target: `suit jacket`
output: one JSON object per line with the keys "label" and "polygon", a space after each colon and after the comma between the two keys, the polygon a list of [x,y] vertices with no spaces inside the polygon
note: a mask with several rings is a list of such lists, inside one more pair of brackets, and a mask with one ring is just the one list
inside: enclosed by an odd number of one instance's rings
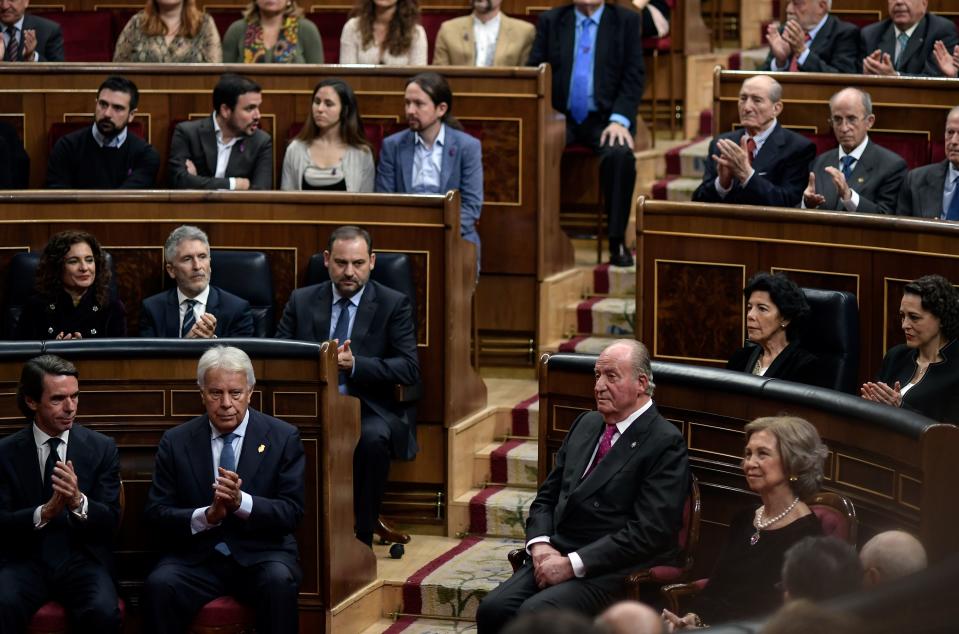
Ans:
{"label": "suit jacket", "polygon": [[[249,337],[254,334],[253,319],[249,302],[224,290],[211,286],[205,311],[211,313],[217,318],[215,337]],[[140,317],[139,333],[141,337],[159,337],[180,338],[180,310],[176,287],[147,298],[143,301]]]}
{"label": "suit jacket", "polygon": [[904,183],[899,192],[898,202],[895,210],[895,214],[931,218],[941,218],[943,211],[943,197],[946,178],[949,172],[949,161],[945,160],[938,163],[923,166],[909,171]]}
{"label": "suit jacket", "polygon": [[[635,130],[635,119],[638,106],[644,90],[644,70],[639,15],[635,11],[606,3],[597,32],[593,74],[594,99],[598,112],[605,116],[614,113],[627,118],[631,123],[631,129]],[[566,112],[574,60],[575,12],[573,4],[552,9],[540,15],[537,23],[536,35],[527,65],[536,66],[542,63],[550,63],[553,72],[552,93],[552,107],[559,112]]]}
{"label": "suit jacket", "polygon": [[24,14],[23,30],[35,30],[37,41],[36,51],[40,62],[65,62],[65,57],[62,32],[59,24],[51,20],[28,14]]}
{"label": "suit jacket", "polygon": [[[959,41],[955,24],[950,20],[928,12],[922,19],[907,44],[903,62],[900,66],[902,74],[940,77],[942,74],[935,60],[933,51],[934,43],[938,40],[942,40],[948,50],[952,51]],[[861,31],[861,49],[865,57],[878,49],[895,59],[896,31],[891,19],[887,18],[881,22],[865,26]],[[860,59],[860,71],[863,66]]]}
{"label": "suit jacket", "polygon": [[[443,22],[436,36],[432,65],[448,65],[471,66],[476,64],[475,56],[476,46],[473,28],[473,14],[451,19]],[[501,13],[501,20],[493,60],[493,66],[520,66],[525,65],[530,53],[535,33],[535,27],[526,21],[512,18]]]}
{"label": "suit jacket", "polygon": [[[389,423],[394,454],[399,458],[411,460],[418,450],[414,434],[413,422],[395,399],[393,390],[396,384],[412,385],[419,382],[420,374],[413,316],[410,302],[406,296],[370,279],[366,285],[356,313],[350,338],[354,361],[354,371],[347,381],[348,394],[359,398],[364,408],[368,408]],[[332,283],[328,281],[294,290],[284,310],[276,337],[318,342],[329,341],[332,307]]]}
{"label": "suit jacket", "polygon": [[690,481],[685,440],[676,427],[664,419],[653,405],[628,428],[587,478],[582,478],[606,423],[598,412],[584,413],[576,419],[556,456],[555,465],[541,486],[531,506],[526,529],[527,540],[549,535],[551,544],[564,555],[574,551],[582,558],[588,578],[609,574],[621,577],[640,567],[672,561],[678,553],[678,539],[685,500],[689,494]]}
{"label": "suit jacket", "polygon": [[[856,74],[860,72],[863,55],[860,49],[860,40],[859,29],[854,25],[829,15],[823,25],[809,45],[809,52],[804,62],[799,67],[800,72],[816,72]],[[774,58],[770,52],[761,70],[772,70],[771,65]],[[791,58],[786,65],[787,69]]]}
{"label": "suit jacket", "polygon": [[73,462],[80,489],[88,498],[87,521],[81,521],[66,509],[40,530],[34,529],[33,516],[36,507],[47,502],[42,493],[42,479],[32,425],[28,425],[0,441],[0,533],[4,537],[0,542],[0,562],[39,559],[41,546],[54,533],[66,533],[71,548],[82,550],[94,561],[110,570],[113,565],[112,537],[120,525],[120,486],[118,453],[115,442],[109,437],[76,424],[71,427],[66,457]]}
{"label": "suit jacket", "polygon": [[[896,202],[908,169],[906,162],[898,155],[876,144],[871,139],[867,144],[860,159],[855,164],[848,183],[850,187],[858,193],[860,198],[857,212],[895,214]],[[825,168],[831,166],[841,170],[839,159],[839,149],[835,148],[824,153],[817,157],[811,170],[815,175],[817,192],[827,199],[818,209],[845,211],[832,178],[826,173]]]}
{"label": "suit jacket", "polygon": [[[927,371],[920,381],[907,391],[902,400],[902,407],[943,423],[959,424],[959,343],[954,340],[940,350],[941,362],[929,364]],[[917,350],[901,344],[890,349],[884,357],[877,379],[892,387],[897,380],[904,386],[912,379],[917,369]]]}
{"label": "suit jacket", "polygon": [[[258,128],[253,136],[238,140],[232,149],[224,178],[216,178],[217,146],[212,118],[208,116],[198,120],[178,123],[171,141],[169,164],[171,187],[177,189],[229,189],[229,177],[249,178],[251,190],[272,190],[273,169],[272,142],[270,135]],[[188,174],[185,164],[187,158],[193,162],[197,171],[196,176]]]}
{"label": "suit jacket", "polygon": [[25,189],[29,186],[30,158],[25,150],[23,142],[15,129],[7,123],[0,121],[0,189]]}
{"label": "suit jacket", "polygon": [[[715,186],[715,180],[718,172],[712,156],[717,154],[717,138],[712,141],[706,161],[703,181],[693,195],[693,200],[701,202],[719,202],[733,204],[793,207],[799,204],[808,181],[809,166],[815,155],[815,144],[801,135],[784,128],[777,122],[775,128],[761,148],[753,161],[754,174],[745,187],[735,180],[731,190],[725,198],[721,198]],[[719,138],[729,139],[738,144],[745,131],[735,130],[722,134]]]}
{"label": "suit jacket", "polygon": [[[829,373],[823,372],[822,363],[818,357],[793,342],[780,352],[767,369],[762,378],[774,378],[827,388],[833,387],[825,383],[830,377]],[[747,342],[745,346],[734,353],[727,363],[726,369],[743,372],[751,373],[762,352],[762,348],[755,343]]]}
{"label": "suit jacket", "polygon": [[[446,126],[445,146],[441,170],[439,191],[443,193],[453,189],[459,189],[461,196],[461,236],[478,245],[480,241],[476,226],[481,214],[483,202],[483,177],[482,150],[480,142],[469,134]],[[408,129],[389,136],[382,143],[376,177],[375,188],[376,193],[412,193],[415,133]]]}
{"label": "suit jacket", "polygon": [[191,520],[194,510],[211,505],[214,470],[211,446],[211,427],[208,416],[204,414],[165,432],[157,450],[154,475],[144,513],[149,523],[156,531],[165,552],[161,562],[198,563],[211,554],[216,543],[225,542],[239,565],[249,566],[268,561],[278,561],[286,564],[294,572],[299,571],[296,540],[292,534],[304,513],[304,450],[297,427],[250,408],[249,419],[236,471],[243,480],[242,490],[253,497],[252,513],[245,521],[231,514],[219,526],[193,535],[191,529]]}

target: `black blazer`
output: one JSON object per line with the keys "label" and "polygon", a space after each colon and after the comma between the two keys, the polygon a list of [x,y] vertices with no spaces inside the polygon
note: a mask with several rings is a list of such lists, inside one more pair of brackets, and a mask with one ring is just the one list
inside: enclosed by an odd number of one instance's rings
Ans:
{"label": "black blazer", "polygon": [[[938,40],[942,40],[948,50],[952,51],[959,41],[955,24],[950,20],[928,12],[920,22],[907,44],[904,61],[900,72],[904,74],[940,77],[942,74],[935,60],[933,51],[934,43]],[[866,26],[861,30],[862,52],[865,57],[878,49],[895,59],[896,31],[891,19],[887,18],[881,22]],[[862,72],[863,65],[860,59],[859,68]]]}
{"label": "black blazer", "polygon": [[[929,365],[925,375],[903,397],[902,408],[917,412],[934,420],[945,423],[959,424],[959,340],[954,340],[939,351],[943,361]],[[884,357],[877,379],[892,387],[896,381],[905,386],[916,373],[918,351],[901,344],[890,349]]]}
{"label": "black blazer", "polygon": [[[253,319],[249,302],[214,286],[210,286],[206,310],[217,318],[215,337],[249,337],[253,335]],[[180,312],[176,287],[146,298],[143,302],[140,314],[139,336],[144,337],[159,337],[180,338]]]}
{"label": "black blazer", "polygon": [[60,26],[57,22],[29,14],[24,15],[23,30],[35,30],[37,41],[36,51],[40,62],[65,62],[63,38]]}
{"label": "black blazer", "polygon": [[95,300],[95,289],[91,288],[81,299],[79,304],[74,306],[71,298],[66,292],[61,290],[56,297],[37,294],[30,297],[25,304],[17,324],[17,340],[46,340],[55,339],[60,332],[69,333],[80,332],[84,339],[126,336],[126,317],[125,308],[120,300],[113,298],[103,307]]}
{"label": "black blazer", "polygon": [[[799,204],[808,181],[809,166],[815,155],[815,144],[801,135],[783,128],[779,122],[759,151],[753,162],[755,173],[744,188],[735,180],[731,190],[725,198],[721,198],[715,187],[715,181],[718,172],[712,156],[717,153],[717,137],[711,142],[705,164],[703,181],[693,194],[693,201],[749,205],[794,207]],[[738,144],[745,133],[742,129],[724,133],[718,137],[728,139]]]}
{"label": "black blazer", "polygon": [[531,506],[526,528],[526,540],[548,535],[552,545],[564,554],[575,551],[581,557],[588,578],[606,575],[618,578],[620,588],[622,578],[632,570],[652,564],[670,562],[676,557],[684,503],[689,493],[690,481],[685,440],[676,427],[664,419],[653,405],[631,425],[587,478],[582,478],[605,426],[602,415],[595,411],[582,414],[574,422],[555,459],[555,465],[541,486]]}
{"label": "black blazer", "polygon": [[192,564],[199,563],[211,554],[215,545],[222,541],[227,543],[233,556],[240,565],[249,566],[268,561],[280,561],[298,575],[297,546],[293,533],[304,512],[304,450],[297,427],[250,408],[250,416],[236,471],[243,480],[242,490],[253,497],[252,513],[246,521],[230,514],[218,527],[192,535],[191,520],[194,510],[211,505],[214,474],[211,446],[211,427],[207,415],[202,415],[165,432],[158,447],[154,475],[144,513],[155,530],[165,552],[161,560]]}
{"label": "black blazer", "polygon": [[[639,15],[634,11],[606,3],[597,31],[593,81],[594,97],[598,112],[605,116],[614,113],[627,117],[634,131],[637,108],[644,90],[644,72]],[[548,62],[552,67],[552,105],[557,112],[566,112],[574,60],[575,12],[572,4],[549,10],[539,16],[532,50],[527,64],[533,66]]]}
{"label": "black blazer", "polygon": [[88,554],[92,560],[109,569],[113,567],[113,537],[119,526],[120,518],[119,490],[120,486],[118,453],[115,442],[111,438],[77,424],[72,426],[67,447],[67,459],[73,462],[80,489],[88,498],[88,513],[86,522],[78,520],[66,509],[41,530],[34,530],[33,515],[36,507],[46,502],[42,493],[42,482],[32,424],[28,425],[0,441],[0,535],[0,561],[18,561],[39,559],[43,541],[54,531],[69,533],[70,543]]}
{"label": "black blazer", "polygon": [[[860,37],[858,27],[829,15],[821,28],[809,45],[809,52],[804,63],[799,66],[800,72],[815,72],[859,74],[863,56],[860,50]],[[770,71],[773,57],[770,52],[761,70]]]}
{"label": "black blazer", "polygon": [[[800,347],[798,343],[792,342],[774,359],[763,378],[776,378],[821,387],[833,387],[824,382],[829,378],[827,374],[821,371],[822,363],[817,356]],[[750,373],[762,353],[762,347],[748,341],[745,346],[734,352],[727,364],[726,369]]]}
{"label": "black blazer", "polygon": [[[871,139],[867,144],[861,157],[855,164],[848,185],[859,194],[860,200],[856,212],[890,214],[895,212],[896,205],[908,168],[906,162],[898,155],[876,144]],[[828,165],[841,170],[838,157],[839,151],[837,147],[817,157],[811,170],[815,175],[817,192],[825,197],[826,201],[818,209],[845,211],[832,178],[825,170]]]}
{"label": "black blazer", "polygon": [[[370,279],[366,285],[354,321],[351,337],[351,347],[354,357],[354,370],[347,382],[348,393],[359,398],[364,407],[370,407],[390,425],[394,455],[402,459],[413,459],[417,450],[413,427],[404,410],[394,398],[395,384],[414,385],[420,378],[415,331],[411,306],[407,296]],[[329,340],[332,306],[332,283],[328,281],[294,290],[284,310],[276,337],[318,342]]]}
{"label": "black blazer", "polygon": [[0,121],[0,189],[27,189],[29,184],[30,158],[24,148],[23,142],[14,128],[5,122]]}
{"label": "black blazer", "polygon": [[[215,131],[211,116],[206,116],[199,120],[182,122],[177,125],[172,138],[168,163],[171,187],[175,189],[229,189],[229,177],[249,178],[251,190],[270,190],[273,186],[272,138],[260,128],[256,130],[253,136],[238,140],[232,149],[224,178],[216,178],[217,150]],[[198,173],[194,176],[187,172],[185,162],[188,158],[193,162]]]}
{"label": "black blazer", "polygon": [[899,191],[898,203],[895,209],[895,214],[914,216],[926,218],[941,218],[943,211],[943,197],[946,178],[949,172],[949,161],[945,160],[940,162],[916,168],[908,172],[904,184]]}

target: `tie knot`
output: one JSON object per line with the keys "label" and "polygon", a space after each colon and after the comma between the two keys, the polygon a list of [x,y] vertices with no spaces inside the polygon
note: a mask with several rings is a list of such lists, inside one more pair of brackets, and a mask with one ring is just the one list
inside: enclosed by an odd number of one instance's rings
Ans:
{"label": "tie knot", "polygon": [[842,158],[842,161],[843,165],[847,167],[852,164],[855,160],[855,158],[851,155],[847,155]]}
{"label": "tie knot", "polygon": [[51,452],[56,451],[61,443],[64,442],[60,438],[50,437],[46,442],[50,448]]}
{"label": "tie knot", "polygon": [[232,442],[237,436],[237,434],[232,432],[220,435],[222,440],[223,440],[224,444],[232,443]]}
{"label": "tie knot", "polygon": [[198,300],[194,299],[186,299],[185,301],[184,299],[184,304],[189,308],[193,308],[199,303]]}
{"label": "tie knot", "polygon": [[350,303],[350,298],[345,297],[341,297],[337,302],[337,305],[341,308],[347,308]]}
{"label": "tie knot", "polygon": [[604,438],[611,438],[618,431],[618,427],[614,424],[606,424],[603,434]]}

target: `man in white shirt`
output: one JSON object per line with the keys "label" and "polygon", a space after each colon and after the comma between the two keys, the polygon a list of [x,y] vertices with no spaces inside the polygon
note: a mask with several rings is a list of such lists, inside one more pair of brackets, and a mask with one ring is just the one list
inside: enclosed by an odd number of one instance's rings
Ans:
{"label": "man in white shirt", "polygon": [[0,61],[11,62],[65,62],[63,39],[60,25],[53,21],[24,13],[29,5],[29,0],[4,0],[0,5]]}
{"label": "man in white shirt", "polygon": [[959,105],[951,109],[947,116],[945,128],[944,143],[946,159],[940,162],[916,168],[910,171],[900,192],[896,210],[896,214],[959,221]]}
{"label": "man in white shirt", "polygon": [[498,632],[516,614],[561,608],[593,615],[624,596],[626,576],[639,569],[673,561],[678,553],[677,539],[690,480],[685,440],[679,430],[660,415],[652,401],[654,386],[649,354],[642,342],[624,338],[609,345],[596,360],[594,394],[598,410],[581,414],[573,423],[549,473],[532,504],[526,528],[527,562],[509,579],[484,598],[477,611],[478,634]]}
{"label": "man in white shirt", "polygon": [[888,0],[889,17],[881,22],[866,26],[861,31],[861,49],[866,56],[862,61],[862,73],[874,75],[903,75],[942,76],[943,72],[935,52],[936,42],[941,42],[947,51],[954,51],[959,39],[956,26],[951,20],[928,12],[928,0]]}
{"label": "man in white shirt", "polygon": [[767,37],[770,47],[770,53],[762,69],[780,72],[803,72],[858,73],[861,58],[859,31],[854,25],[837,19],[830,14],[832,0],[790,0],[787,6],[787,21],[781,26],[772,23],[767,29]]}
{"label": "man in white shirt", "polygon": [[535,28],[531,23],[505,15],[500,9],[503,0],[473,0],[472,14],[444,21],[437,33],[432,65],[482,66],[523,66],[528,58],[535,35]]}
{"label": "man in white shirt", "polygon": [[802,208],[871,213],[894,213],[898,195],[906,175],[907,164],[901,157],[871,141],[867,133],[875,122],[870,94],[855,88],[846,88],[834,94],[830,100],[830,122],[839,146],[818,156],[814,162],[803,197]]}
{"label": "man in white shirt", "polygon": [[73,364],[53,355],[43,355],[25,362],[17,392],[17,405],[30,424],[0,441],[0,533],[5,537],[0,542],[0,632],[23,632],[36,611],[50,599],[61,603],[66,609],[73,627],[82,632],[119,632],[121,624],[113,570],[112,538],[120,524],[120,488],[118,451],[112,439],[75,423],[79,395],[78,372]]}

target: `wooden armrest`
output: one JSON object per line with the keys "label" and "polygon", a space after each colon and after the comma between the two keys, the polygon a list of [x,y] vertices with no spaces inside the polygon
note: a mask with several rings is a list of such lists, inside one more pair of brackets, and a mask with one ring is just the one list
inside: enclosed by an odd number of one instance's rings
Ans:
{"label": "wooden armrest", "polygon": [[513,572],[515,572],[521,568],[526,562],[529,554],[523,549],[514,549],[508,553],[507,557],[512,567]]}
{"label": "wooden armrest", "polygon": [[410,403],[420,400],[422,396],[422,383],[418,383],[411,385],[398,384],[394,385],[394,397],[398,403]]}
{"label": "wooden armrest", "polygon": [[666,603],[669,610],[675,614],[681,615],[680,600],[684,600],[692,597],[698,594],[704,585],[702,580],[692,582],[666,585],[661,588],[660,592]]}

